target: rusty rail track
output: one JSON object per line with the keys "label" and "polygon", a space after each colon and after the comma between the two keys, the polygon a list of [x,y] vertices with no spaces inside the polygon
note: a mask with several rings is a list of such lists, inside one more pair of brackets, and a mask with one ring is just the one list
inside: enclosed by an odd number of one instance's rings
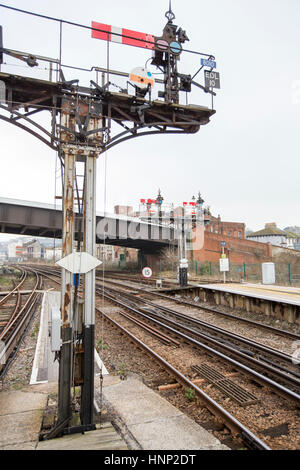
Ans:
{"label": "rusty rail track", "polygon": [[150,333],[150,334],[154,336],[165,344],[174,346],[179,347],[180,343],[176,340],[175,340],[170,336],[166,335],[158,330],[158,329],[151,327],[146,323],[136,319],[134,316],[127,314],[123,312],[118,312],[118,313],[131,321]]}
{"label": "rusty rail track", "polygon": [[18,268],[21,272],[20,282],[6,295],[0,301],[0,307],[6,303],[13,295],[17,293],[19,299],[19,292],[22,286],[26,280],[27,274],[28,273],[21,268]]}
{"label": "rusty rail track", "polygon": [[[299,405],[300,403],[300,395],[293,390],[284,386],[272,379],[275,377],[283,379],[299,391],[300,381],[294,377],[291,377],[281,371],[274,368],[267,364],[261,362],[215,339],[184,326],[177,323],[171,320],[166,321],[160,317],[158,319],[154,317],[153,313],[149,312],[145,313],[140,309],[122,301],[111,295],[104,293],[105,298],[122,307],[148,320],[158,326],[195,346],[205,350],[237,368],[243,373],[251,377],[265,386],[271,387],[275,393],[291,400]],[[259,370],[272,376],[271,378],[259,372]],[[196,337],[201,338],[201,342],[194,338]],[[102,296],[103,293],[98,291]],[[180,330],[186,331],[184,333]],[[168,325],[169,322],[172,326]]]}
{"label": "rusty rail track", "polygon": [[[122,292],[106,287],[106,298],[128,309],[154,323],[162,320],[168,323],[171,327],[164,323],[163,328],[172,330],[173,326],[178,334],[178,327],[190,335],[195,336],[225,353],[224,358],[230,361],[236,359],[238,360],[237,364],[240,364],[247,368],[248,373],[258,373],[251,367],[268,376],[259,374],[262,378],[263,383],[266,381],[271,380],[270,384],[281,394],[289,395],[294,400],[299,400],[299,395],[288,388],[284,387],[275,381],[278,379],[298,391],[300,387],[299,372],[291,371],[258,355],[261,352],[267,353],[271,356],[286,362],[291,363],[291,356],[285,354],[256,342],[214,326],[206,322],[194,319],[182,313],[172,309],[158,305],[146,299],[137,298],[127,293]],[[182,324],[178,324],[170,319],[162,318],[158,311],[170,314],[178,319],[183,319],[188,322],[199,327],[203,327],[214,334],[222,334],[225,338],[227,342],[222,341],[203,332],[193,330]],[[37,269],[44,276],[59,284],[59,280],[52,277],[60,278],[60,274],[57,270]],[[131,308],[138,303],[145,303],[155,308],[157,312],[146,311],[141,311],[141,308]],[[251,358],[251,352],[243,350],[234,347],[233,340],[237,341],[244,346],[246,345],[255,348]],[[113,295],[121,295],[134,303],[128,305],[113,297]],[[102,295],[103,292],[96,288],[97,293]],[[112,294],[112,298],[107,293],[109,290]],[[211,348],[211,352],[216,350]]]}
{"label": "rusty rail track", "polygon": [[[95,310],[123,333],[127,335],[138,347],[142,349],[153,358],[162,366],[181,384],[185,387],[193,388],[196,394],[213,415],[217,416],[231,431],[233,435],[241,438],[246,446],[250,449],[271,450],[264,442],[220,405],[196,385],[170,364],[140,340],[110,317],[104,312],[99,309]],[[228,360],[236,367],[241,366],[241,369],[248,373],[248,368],[240,364],[236,361],[213,349],[182,333],[177,331],[167,325],[162,325],[163,329],[170,331],[174,331],[176,335],[185,339],[195,345],[197,344],[205,349],[209,352],[217,353],[219,357]],[[258,383],[262,377],[263,385],[273,385],[271,380],[254,371],[250,371]],[[58,284],[60,284],[59,278],[60,274],[56,272],[49,276],[49,272],[42,274]],[[298,403],[300,397],[292,392],[287,390],[288,396]],[[276,383],[282,389],[280,395],[287,396],[283,387]],[[131,307],[123,303],[127,310],[135,310]],[[111,301],[110,295],[105,294],[107,299]],[[146,314],[142,312],[140,312],[146,319]],[[149,316],[149,321],[155,320]],[[102,289],[100,294],[103,294]],[[117,303],[121,304],[119,300]]]}
{"label": "rusty rail track", "polygon": [[96,308],[96,311],[103,316],[105,320],[109,322],[118,329],[147,354],[153,359],[157,361],[165,370],[179,382],[182,386],[192,388],[197,396],[202,401],[212,414],[222,420],[222,421],[230,430],[234,436],[241,438],[244,443],[249,449],[262,450],[271,450],[269,446],[268,446],[245,426],[202,390],[178,370],[149,347],[147,345],[118,323],[107,315],[100,309]]}
{"label": "rusty rail track", "polygon": [[8,369],[9,365],[17,350],[30,322],[33,313],[41,294],[36,292],[42,285],[42,278],[38,273],[34,273],[36,277],[34,286],[31,293],[26,300],[24,305],[22,307],[19,294],[18,297],[18,309],[15,308],[14,314],[0,334],[0,378],[3,378]]}
{"label": "rusty rail track", "polygon": [[[204,328],[213,333],[221,334],[230,341],[235,340],[243,345],[251,347],[255,349],[255,354],[261,352],[269,354],[273,357],[280,359],[288,364],[292,364],[292,356],[272,348],[248,339],[247,338],[219,327],[217,327],[207,322],[192,317],[183,313],[155,303],[147,299],[134,296],[128,293],[122,292],[122,296],[134,302],[149,305],[160,311],[198,327]],[[106,287],[106,290],[118,294],[118,291]],[[300,373],[291,373],[300,378]]]}
{"label": "rusty rail track", "polygon": [[[154,296],[183,305],[201,310],[204,310],[224,317],[234,321],[240,321],[254,327],[258,327],[269,331],[273,333],[281,336],[288,337],[295,340],[300,340],[300,335],[283,329],[278,328],[255,321],[247,318],[239,317],[215,308],[196,304],[195,302],[189,301],[184,300],[172,297],[168,295],[157,292],[152,290],[150,291],[140,287],[132,286],[122,283],[122,287],[127,287],[130,289],[138,291],[144,294]],[[112,281],[106,278],[105,282],[117,285],[121,283],[114,280]],[[103,280],[99,277],[95,279],[101,281]]]}

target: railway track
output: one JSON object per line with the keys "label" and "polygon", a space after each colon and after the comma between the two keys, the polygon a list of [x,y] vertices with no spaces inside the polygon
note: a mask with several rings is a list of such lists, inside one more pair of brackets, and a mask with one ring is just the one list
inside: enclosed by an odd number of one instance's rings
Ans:
{"label": "railway track", "polygon": [[[149,291],[148,289],[139,287],[135,284],[134,286],[124,282],[123,278],[118,280],[110,278],[111,274],[108,271],[105,277],[105,283],[109,283],[117,286],[122,289],[124,288],[139,292],[145,296],[157,297],[163,300],[174,302],[174,303],[188,307],[192,307],[199,310],[203,310],[234,322],[238,321],[250,326],[260,328],[275,334],[286,338],[290,338],[296,341],[300,341],[300,335],[284,329],[277,328],[267,324],[255,321],[251,319],[231,314],[220,309],[204,305],[200,305],[195,302],[181,299],[170,296],[154,290]],[[33,267],[47,278],[52,281],[58,284],[57,278],[60,278],[60,270],[56,268],[45,267],[41,268]],[[139,284],[140,280],[132,277],[131,283]],[[103,281],[103,277],[96,276],[97,281]],[[148,282],[147,280],[142,280],[143,281]]]}
{"label": "railway track", "polygon": [[[179,287],[178,280],[174,278],[164,278],[163,281],[161,277],[153,276],[149,279],[145,279],[140,273],[135,273],[129,274],[121,272],[105,271],[105,278],[110,277],[108,278],[115,279],[125,281],[129,281],[144,284],[148,286],[156,286],[156,280],[162,280],[164,287],[174,288]],[[197,279],[189,278],[189,286],[192,286],[191,282],[198,284],[201,282],[201,284],[208,284],[212,282],[212,280],[206,279],[200,279],[202,280]],[[214,284],[222,283],[222,281],[214,280]],[[97,273],[101,277],[101,270],[98,270]]]}
{"label": "railway track", "polygon": [[[107,299],[167,331],[168,331],[198,347],[202,348],[229,362],[265,385],[271,386],[275,392],[295,401],[300,405],[300,386],[299,373],[295,371],[296,367],[289,369],[287,365],[293,365],[291,357],[282,353],[237,335],[233,334],[187,316],[168,308],[159,306],[143,299],[137,299],[132,296],[106,288],[104,294],[100,287],[95,290]],[[155,305],[155,310],[145,309],[141,308],[140,303],[148,305]],[[269,363],[259,354],[263,350],[270,358]],[[279,358],[285,363],[285,367],[279,366],[274,361]],[[215,335],[213,336],[203,332],[203,326]],[[252,348],[252,351],[244,349],[245,345]],[[279,381],[290,388],[287,388],[276,381]],[[185,323],[192,324],[192,328]],[[163,314],[167,312],[169,317]]]}
{"label": "railway track", "polygon": [[[239,361],[250,370],[253,369],[264,374],[271,379],[280,382],[296,392],[297,398],[300,387],[300,380],[299,367],[293,364],[291,356],[275,349],[233,333],[203,321],[199,320],[170,308],[159,305],[149,300],[124,292],[117,291],[106,286],[104,295],[108,299],[122,306],[137,315],[144,318],[153,323],[158,322],[164,322],[163,328],[179,328],[181,332],[186,333],[208,345],[213,347],[232,358]],[[59,283],[57,279],[61,276],[57,270],[39,269],[39,272],[49,279],[53,281],[53,275],[55,278],[54,282]],[[155,333],[152,326],[152,334],[161,335],[157,330]],[[98,294],[103,294],[102,290],[96,287]],[[137,322],[132,315],[130,320]],[[123,297],[123,301],[119,300],[121,295]],[[144,325],[144,329],[149,328],[149,326]],[[128,301],[124,303],[124,297]],[[146,305],[148,309],[142,307]],[[164,338],[165,341],[171,341]]]}
{"label": "railway track", "polygon": [[[248,355],[243,351],[233,350],[233,339],[242,341],[244,347],[246,338],[236,338],[230,337],[231,344],[228,344],[229,336],[225,342],[215,338],[216,330],[209,330],[213,325],[194,324],[194,319],[188,318],[180,312],[176,312],[175,317],[172,309],[157,305],[146,299],[137,299],[136,295],[114,290],[103,286],[97,286],[97,293],[120,307],[116,314],[128,324],[132,324],[136,328],[141,328],[145,335],[150,335],[156,340],[163,343],[164,347],[171,347],[170,351],[182,348],[185,343],[204,351],[203,356],[217,357],[217,361],[226,361],[226,368],[232,367],[233,375],[238,371],[244,378],[248,376],[256,383],[262,384],[264,390],[274,392],[280,396],[284,396],[287,403],[293,403],[297,410],[300,402],[299,389],[299,374],[294,371],[280,370],[280,364],[286,363],[290,360],[289,356],[279,351],[273,351],[257,343],[247,343],[248,347],[256,347],[256,354],[272,354],[272,363],[276,355],[277,364],[269,364]],[[247,447],[259,449],[270,449],[270,447],[257,436],[255,432],[247,427],[223,406],[192,381],[188,375],[174,366],[172,360],[168,360],[135,335],[127,328],[106,312],[97,309],[98,313],[107,321],[124,334],[140,348],[153,358],[184,386],[192,389],[213,415],[218,417],[234,435],[239,435]],[[57,270],[39,269],[39,272],[60,285],[60,274]],[[255,361],[259,362],[261,373],[240,362],[241,357],[253,365]],[[289,388],[270,378],[272,372],[280,380],[286,379],[289,383]],[[196,331],[196,326],[207,327],[209,331],[203,332]],[[186,322],[192,320],[192,324],[182,323],[178,326],[178,318]],[[222,381],[214,382],[214,386],[219,386]],[[215,348],[217,342],[220,349]],[[153,292],[146,291],[150,296]],[[266,402],[269,396],[265,395]],[[135,286],[134,290],[138,291]]]}
{"label": "railway track", "polygon": [[[118,328],[122,333],[126,335],[145,351],[150,353],[152,358],[156,360],[180,383],[185,387],[193,388],[196,394],[205,404],[212,414],[220,419],[233,434],[238,433],[247,447],[251,448],[269,448],[265,442],[266,447],[262,447],[256,442],[261,442],[260,438],[256,441],[257,434],[253,422],[249,428],[246,411],[243,420],[240,419],[241,412],[236,413],[239,419],[235,416],[235,408],[233,414],[228,411],[225,396],[229,396],[234,399],[237,393],[246,393],[248,402],[244,406],[243,410],[252,403],[252,412],[255,416],[254,407],[259,407],[263,409],[274,402],[274,391],[278,397],[275,401],[282,410],[284,405],[286,415],[285,420],[292,421],[289,416],[291,408],[293,408],[293,419],[297,419],[297,412],[299,408],[300,396],[264,377],[260,374],[251,372],[236,361],[230,360],[230,369],[228,365],[228,358],[223,354],[216,353],[212,348],[208,348],[184,334],[178,334],[178,330],[167,328],[164,332],[174,336],[181,343],[177,355],[173,347],[166,352],[165,347],[150,348],[148,339],[144,340],[144,334],[138,332],[136,325],[131,326],[129,321],[124,323],[116,318],[120,316],[120,312],[115,310],[110,315],[109,308],[106,303],[106,311],[100,310],[100,314],[105,316],[105,319]],[[211,390],[207,393],[190,378],[190,369],[196,364],[199,370],[206,368],[210,374],[214,373],[220,375],[220,380],[211,379],[200,374],[200,383],[202,377],[207,386],[209,382],[217,388],[226,383],[227,389],[220,389],[225,395],[221,400],[213,398]],[[255,387],[248,385],[253,382],[264,386],[255,406],[255,396],[252,392]],[[204,351],[200,355],[195,352],[191,360],[191,349],[189,353],[184,352],[188,346],[194,351],[195,346]],[[265,419],[261,431],[268,431],[268,420]],[[235,382],[227,381],[230,376],[236,376]],[[239,432],[235,426],[234,421],[240,423]],[[181,367],[174,365],[178,360],[180,356]],[[247,430],[242,429],[247,422]],[[246,382],[245,388],[239,386]],[[163,355],[157,351],[163,350]],[[284,403],[280,402],[284,396]],[[222,366],[221,361],[227,364]],[[285,415],[281,409],[280,414]],[[237,369],[240,374],[236,374]],[[260,420],[264,417],[263,413]]]}
{"label": "railway track", "polygon": [[[40,299],[41,294],[36,292],[42,288],[42,277],[37,273],[29,275],[28,271],[21,268],[22,273],[20,282],[15,288],[2,299],[2,307],[6,301],[15,295],[16,297],[16,303],[12,313],[7,320],[0,333],[0,378],[2,379],[8,370],[9,366],[16,354],[22,339],[28,327],[36,307]],[[30,277],[33,277],[33,287],[22,293],[22,300],[20,288],[24,286],[25,281],[28,282]]]}
{"label": "railway track", "polygon": [[[18,284],[13,287],[9,292],[0,292],[1,299],[0,300],[0,332],[3,330],[12,317],[14,317],[18,310],[21,300],[21,289],[25,281],[27,276],[27,272],[22,269],[18,269],[21,273],[21,274],[18,280]],[[11,305],[7,303],[10,299],[15,300],[15,303]]]}
{"label": "railway track", "polygon": [[[105,272],[105,277],[111,277],[109,278],[125,281],[129,281],[138,283],[143,284],[147,286],[151,286],[155,287],[156,285],[156,281],[160,279],[160,278],[151,276],[151,279],[146,279],[139,274],[135,275],[130,275],[121,273],[117,274],[118,273],[112,273],[108,271],[109,272]],[[176,280],[172,281],[169,281],[164,279],[163,282],[164,286],[172,288],[172,287],[177,287]],[[99,277],[101,276],[101,272],[97,271],[97,273]]]}
{"label": "railway track", "polygon": [[124,335],[139,348],[140,348],[163,368],[183,386],[193,390],[202,403],[204,403],[207,408],[213,415],[222,420],[223,423],[228,427],[235,437],[239,437],[246,446],[247,448],[257,450],[271,450],[271,448],[237,419],[196,385],[186,376],[146,344],[117,322],[111,318],[104,312],[96,307],[96,310],[103,318]]}
{"label": "railway track", "polygon": [[[163,300],[171,301],[171,302],[188,307],[192,307],[201,311],[202,310],[209,312],[233,321],[237,321],[237,320],[250,326],[257,327],[264,329],[272,333],[282,336],[290,338],[294,340],[300,340],[300,335],[287,330],[282,329],[271,326],[264,323],[259,322],[246,318],[234,315],[216,308],[210,307],[202,304],[200,305],[195,302],[181,299],[152,290],[150,291],[140,287],[122,283],[109,279],[106,277],[104,282],[115,285],[123,289],[125,288],[133,291],[137,291],[145,296],[157,297]],[[96,280],[102,281],[102,278],[98,277],[97,276]]]}

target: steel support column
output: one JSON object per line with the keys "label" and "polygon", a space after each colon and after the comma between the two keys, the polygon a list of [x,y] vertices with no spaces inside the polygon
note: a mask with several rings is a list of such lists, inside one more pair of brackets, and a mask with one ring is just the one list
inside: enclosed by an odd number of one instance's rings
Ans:
{"label": "steel support column", "polygon": [[[84,351],[83,368],[83,382],[81,398],[81,420],[83,425],[89,425],[93,424],[94,381],[94,338],[95,316],[95,270],[94,269],[84,275],[84,313],[83,336],[83,347]],[[97,255],[95,242],[96,236],[96,164],[97,154],[94,152],[89,152],[86,158],[85,187],[84,214],[84,251],[93,256]]]}

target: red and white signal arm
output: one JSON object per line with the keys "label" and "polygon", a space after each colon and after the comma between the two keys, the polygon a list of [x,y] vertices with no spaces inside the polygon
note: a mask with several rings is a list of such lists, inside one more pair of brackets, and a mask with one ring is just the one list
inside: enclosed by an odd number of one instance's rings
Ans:
{"label": "red and white signal arm", "polygon": [[96,39],[100,39],[127,45],[144,48],[152,50],[154,49],[154,36],[150,34],[134,31],[124,28],[116,27],[111,25],[103,24],[98,22],[92,21],[92,37]]}
{"label": "red and white signal arm", "polygon": [[152,269],[149,267],[144,267],[142,271],[142,275],[146,278],[150,278],[152,275]]}

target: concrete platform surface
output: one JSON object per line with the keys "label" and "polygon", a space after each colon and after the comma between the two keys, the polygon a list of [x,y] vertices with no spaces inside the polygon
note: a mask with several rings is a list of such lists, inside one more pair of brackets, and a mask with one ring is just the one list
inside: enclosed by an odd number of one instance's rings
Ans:
{"label": "concrete platform surface", "polygon": [[51,308],[55,306],[59,307],[61,294],[56,291],[49,291],[44,294],[43,299],[40,317],[40,325],[37,343],[30,384],[38,384],[48,382],[57,382],[58,372],[58,361],[54,361],[54,353],[52,353],[50,345],[50,340],[48,332],[48,327],[51,317]]}
{"label": "concrete platform surface", "polygon": [[221,444],[219,440],[163,398],[157,393],[149,388],[136,378],[129,377],[128,379],[103,388],[103,396],[114,408],[126,424],[128,429],[132,435],[144,450],[227,450],[227,446]]}
{"label": "concrete platform surface", "polygon": [[96,430],[87,432],[83,434],[75,434],[63,436],[64,437],[39,442],[37,446],[37,450],[129,450],[124,440],[119,435],[111,424],[112,423],[104,423],[100,428],[98,424]]}
{"label": "concrete platform surface", "polygon": [[[40,326],[32,371],[30,383],[32,385],[47,383],[58,383],[58,378],[59,368],[58,361],[54,361],[55,354],[51,350],[51,340],[48,333],[48,326],[51,320],[51,311],[52,307],[60,308],[60,303],[61,293],[57,291],[46,291],[43,297],[40,320]],[[102,374],[107,375],[108,373],[95,348],[95,377],[99,376],[101,367],[102,367]]]}
{"label": "concrete platform surface", "polygon": [[0,397],[0,450],[32,450],[36,447],[43,417],[43,412],[47,402],[47,393],[15,391],[11,392],[1,392]]}
{"label": "concrete platform surface", "polygon": [[267,300],[273,300],[290,304],[295,305],[300,305],[300,289],[295,288],[286,286],[266,285],[259,284],[241,283],[219,284],[215,284],[198,284],[199,287],[221,291],[230,292],[246,296],[255,297]]}

